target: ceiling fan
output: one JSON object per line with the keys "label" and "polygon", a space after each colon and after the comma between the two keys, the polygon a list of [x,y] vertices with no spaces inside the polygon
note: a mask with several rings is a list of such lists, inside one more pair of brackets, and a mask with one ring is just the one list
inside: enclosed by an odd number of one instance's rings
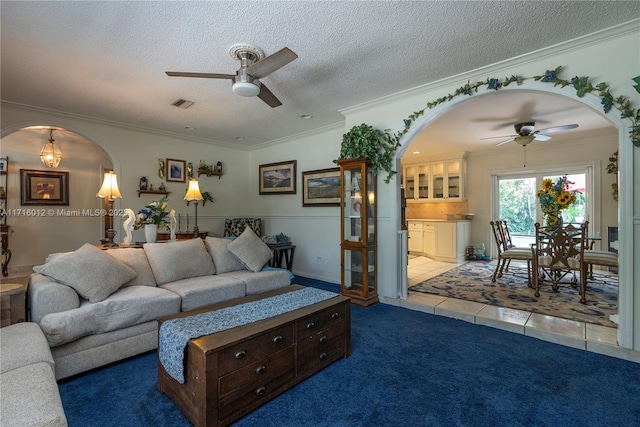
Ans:
{"label": "ceiling fan", "polygon": [[484,138],[481,139],[506,138],[510,138],[495,144],[498,146],[514,141],[520,145],[525,147],[535,140],[540,141],[547,141],[552,138],[546,134],[577,128],[579,124],[571,124],[547,128],[538,130],[534,130],[535,122],[531,121],[532,122],[526,122],[514,124],[516,134],[512,135]]}
{"label": "ceiling fan", "polygon": [[286,47],[271,55],[265,57],[263,51],[255,46],[247,44],[237,44],[232,46],[229,50],[230,55],[241,62],[240,67],[235,74],[196,73],[192,72],[165,72],[169,76],[203,78],[224,79],[228,79],[232,80],[232,89],[235,94],[246,97],[252,97],[256,96],[273,108],[283,105],[280,101],[259,79],[267,76],[292,61],[299,57],[292,51]]}

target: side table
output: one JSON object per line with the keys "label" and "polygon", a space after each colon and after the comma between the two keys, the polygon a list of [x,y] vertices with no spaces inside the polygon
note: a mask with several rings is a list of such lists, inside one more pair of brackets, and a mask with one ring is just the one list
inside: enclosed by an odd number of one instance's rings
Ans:
{"label": "side table", "polygon": [[274,267],[281,268],[284,259],[286,269],[291,271],[294,254],[296,246],[291,244],[284,245],[268,245],[273,253],[273,257],[269,266]]}
{"label": "side table", "polygon": [[28,285],[29,276],[15,278],[3,279],[0,285],[0,327],[4,327],[12,324],[27,321],[26,304],[26,293]]}

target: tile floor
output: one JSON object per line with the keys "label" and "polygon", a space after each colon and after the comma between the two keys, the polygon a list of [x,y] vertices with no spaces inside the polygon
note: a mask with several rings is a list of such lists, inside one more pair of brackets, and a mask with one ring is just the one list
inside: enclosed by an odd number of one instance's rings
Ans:
{"label": "tile floor", "polygon": [[[640,362],[640,354],[618,346],[617,341],[617,329],[518,310],[511,309],[451,298],[409,291],[407,299],[401,301],[400,305],[412,309],[501,329],[564,345],[628,360]],[[416,257],[409,258],[408,271],[408,285],[411,286],[447,271],[460,265],[435,261],[422,256]]]}

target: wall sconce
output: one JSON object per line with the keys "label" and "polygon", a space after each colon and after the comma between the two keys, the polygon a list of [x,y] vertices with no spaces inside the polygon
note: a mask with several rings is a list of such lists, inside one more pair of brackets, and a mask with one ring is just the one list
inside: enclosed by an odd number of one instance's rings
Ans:
{"label": "wall sconce", "polygon": [[62,154],[59,148],[54,142],[52,135],[54,129],[50,129],[50,137],[47,143],[43,147],[40,153],[40,158],[42,162],[46,167],[53,168],[57,168],[62,158]]}
{"label": "wall sconce", "polygon": [[102,198],[107,198],[109,209],[108,215],[109,217],[109,227],[106,232],[106,236],[107,240],[104,246],[111,247],[116,247],[119,245],[113,241],[117,232],[113,228],[113,209],[114,199],[122,197],[118,187],[116,174],[111,171],[104,174],[104,180],[102,186],[96,196]]}
{"label": "wall sconce", "polygon": [[198,220],[197,214],[197,210],[198,202],[204,199],[199,189],[199,185],[197,180],[193,178],[189,180],[189,186],[185,195],[184,198],[187,202],[193,201],[195,204],[195,225],[193,229],[193,233],[194,237],[199,237],[199,232],[197,220]]}

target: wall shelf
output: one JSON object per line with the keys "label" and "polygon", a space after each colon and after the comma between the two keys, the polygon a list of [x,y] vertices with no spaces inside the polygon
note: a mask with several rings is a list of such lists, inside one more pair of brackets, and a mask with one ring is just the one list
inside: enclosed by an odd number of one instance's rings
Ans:
{"label": "wall shelf", "polygon": [[138,194],[138,196],[139,198],[141,194],[157,194],[168,195],[171,193],[167,191],[148,190],[137,190]]}
{"label": "wall shelf", "polygon": [[223,174],[222,172],[207,172],[199,170],[198,171],[198,177],[202,176],[200,175],[213,176],[218,176],[219,180]]}

